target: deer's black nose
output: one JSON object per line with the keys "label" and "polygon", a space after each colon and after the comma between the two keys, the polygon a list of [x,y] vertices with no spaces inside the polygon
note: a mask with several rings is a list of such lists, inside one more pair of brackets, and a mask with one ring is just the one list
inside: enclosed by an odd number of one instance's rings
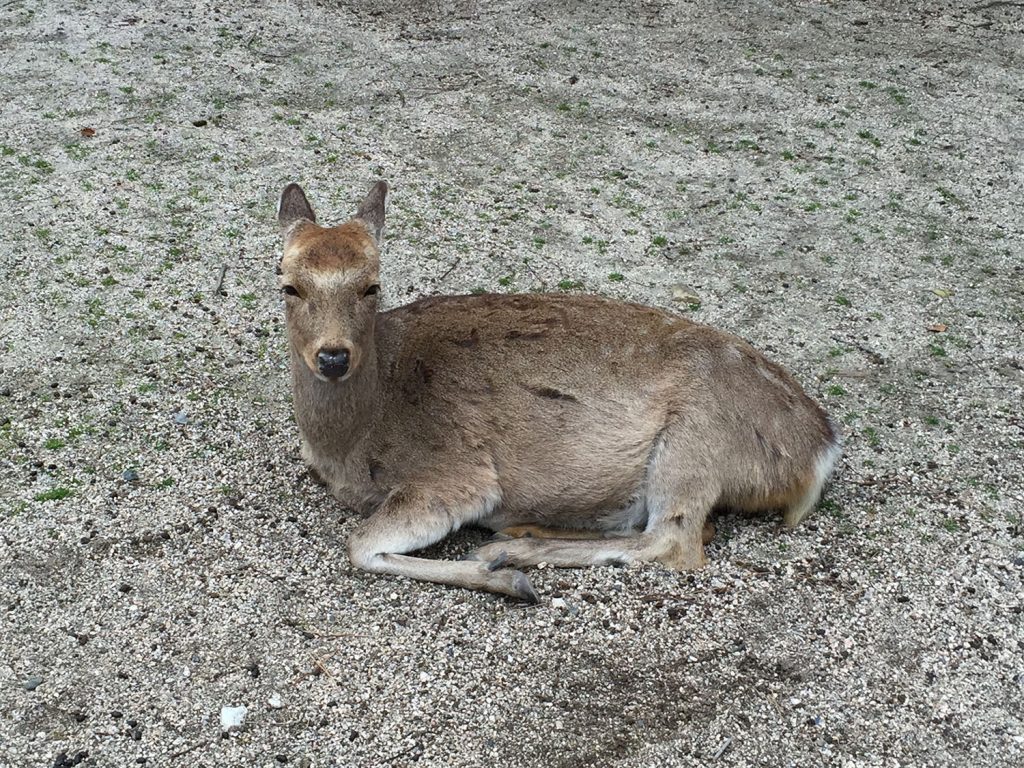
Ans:
{"label": "deer's black nose", "polygon": [[320,351],[317,357],[318,367],[321,374],[326,377],[332,379],[339,378],[345,375],[349,367],[350,351],[343,348],[335,350],[325,349]]}

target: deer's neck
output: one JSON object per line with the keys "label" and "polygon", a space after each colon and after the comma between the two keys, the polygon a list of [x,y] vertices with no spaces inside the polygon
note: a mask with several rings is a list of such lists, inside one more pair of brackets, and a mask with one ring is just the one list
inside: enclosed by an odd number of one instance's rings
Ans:
{"label": "deer's neck", "polygon": [[378,368],[376,352],[371,345],[361,365],[348,379],[338,382],[327,382],[317,379],[293,348],[291,355],[293,394],[296,419],[304,439],[313,453],[327,460],[343,461],[366,435],[373,425],[378,409]]}

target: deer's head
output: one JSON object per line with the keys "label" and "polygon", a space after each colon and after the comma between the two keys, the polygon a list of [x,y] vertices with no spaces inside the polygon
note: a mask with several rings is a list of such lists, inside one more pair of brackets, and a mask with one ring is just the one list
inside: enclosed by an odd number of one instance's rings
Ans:
{"label": "deer's head", "polygon": [[379,242],[384,222],[384,207],[388,186],[382,181],[373,186],[354,218],[336,227],[323,227],[317,224],[315,215],[302,189],[296,184],[287,185],[281,196],[277,215],[284,234],[284,252],[279,266],[280,284],[284,297],[289,338],[294,351],[317,378],[327,382],[343,381],[354,373],[373,351],[373,338],[378,299]]}

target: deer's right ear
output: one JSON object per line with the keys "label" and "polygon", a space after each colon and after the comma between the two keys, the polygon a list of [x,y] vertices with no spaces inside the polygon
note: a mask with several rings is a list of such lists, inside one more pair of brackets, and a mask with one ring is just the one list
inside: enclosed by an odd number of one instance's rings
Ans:
{"label": "deer's right ear", "polygon": [[299,220],[307,220],[315,223],[315,215],[301,187],[295,183],[291,183],[282,192],[278,205],[278,220],[282,229],[286,229]]}

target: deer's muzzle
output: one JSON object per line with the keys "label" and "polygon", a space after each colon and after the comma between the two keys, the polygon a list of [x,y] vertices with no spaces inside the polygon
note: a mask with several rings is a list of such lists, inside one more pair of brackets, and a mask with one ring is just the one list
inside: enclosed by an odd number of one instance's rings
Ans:
{"label": "deer's muzzle", "polygon": [[337,379],[343,377],[349,369],[350,353],[348,349],[342,348],[340,349],[323,349],[318,352],[317,361],[319,372],[328,379]]}

